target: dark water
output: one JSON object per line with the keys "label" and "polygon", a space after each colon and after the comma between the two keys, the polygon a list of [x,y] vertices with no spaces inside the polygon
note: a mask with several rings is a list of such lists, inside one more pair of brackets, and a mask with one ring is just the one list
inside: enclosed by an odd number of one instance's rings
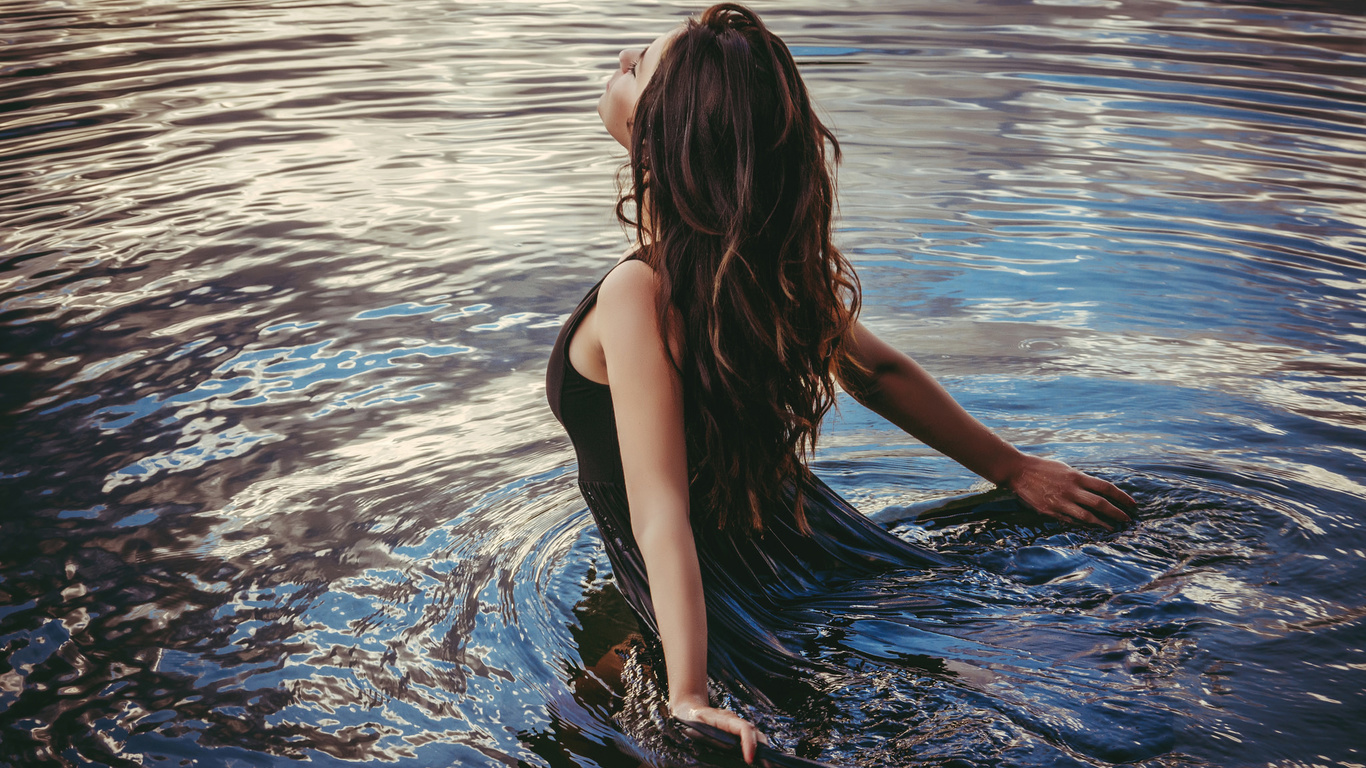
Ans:
{"label": "dark water", "polygon": [[[380,760],[403,765],[635,766],[648,758],[655,688],[633,658],[626,691],[605,692],[583,672],[630,632],[630,617],[575,485],[570,445],[544,404],[543,363],[562,318],[627,245],[610,214],[621,153],[599,126],[593,107],[620,48],[645,43],[696,6],[432,2],[9,0],[0,3],[0,388],[4,417],[0,465],[0,764],[276,765]],[[1366,765],[1366,85],[1366,20],[1347,3],[1058,0],[843,5],[807,2],[757,7],[789,42],[846,149],[839,237],[864,278],[867,324],[927,365],[974,412],[1014,442],[1113,479],[1143,503],[1137,524],[1116,534],[1051,527],[1003,502],[922,514],[915,503],[981,488],[971,475],[847,401],[826,432],[817,473],[900,535],[969,557],[972,566],[836,585],[820,601],[791,606],[793,622],[822,628],[815,653],[841,665],[823,700],[751,713],[789,750],[847,765]]]}

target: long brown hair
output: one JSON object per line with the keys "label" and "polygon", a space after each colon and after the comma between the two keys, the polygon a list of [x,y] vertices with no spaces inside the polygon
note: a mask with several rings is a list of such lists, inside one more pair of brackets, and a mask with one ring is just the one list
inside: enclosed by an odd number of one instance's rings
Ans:
{"label": "long brown hair", "polygon": [[[862,372],[850,354],[850,338],[860,305],[860,287],[850,263],[830,240],[835,188],[831,169],[841,156],[838,142],[816,115],[788,47],[750,10],[735,3],[720,3],[687,22],[672,39],[637,104],[630,142],[632,187],[617,203],[617,217],[635,232],[639,251],[658,277],[660,324],[683,382],[685,427],[694,494],[719,527],[740,526],[759,533],[790,481],[796,481],[795,524],[809,531],[802,505],[802,480],[823,419],[836,400],[834,375]],[[624,212],[634,202],[638,221]]]}

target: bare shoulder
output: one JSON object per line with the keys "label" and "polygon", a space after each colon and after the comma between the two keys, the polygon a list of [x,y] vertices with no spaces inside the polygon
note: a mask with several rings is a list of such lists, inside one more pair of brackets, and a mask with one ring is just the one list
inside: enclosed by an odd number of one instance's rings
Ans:
{"label": "bare shoulder", "polygon": [[604,279],[599,290],[598,303],[603,313],[618,319],[654,323],[646,317],[654,318],[657,286],[654,270],[642,261],[631,260],[615,266]]}
{"label": "bare shoulder", "polygon": [[[639,260],[632,260],[616,266],[605,278],[599,290],[598,305],[602,314],[601,337],[620,349],[625,348],[634,353],[662,351],[660,324],[658,309],[658,278],[652,267]],[[677,311],[671,306],[666,316],[670,349],[667,355],[678,360],[682,349],[682,323]]]}

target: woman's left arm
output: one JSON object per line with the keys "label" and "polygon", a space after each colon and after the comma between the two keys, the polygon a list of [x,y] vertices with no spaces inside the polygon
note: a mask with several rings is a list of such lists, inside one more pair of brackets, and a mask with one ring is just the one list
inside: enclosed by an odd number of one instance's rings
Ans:
{"label": "woman's left arm", "polygon": [[853,332],[853,353],[870,373],[856,381],[840,381],[847,393],[921,441],[995,484],[1010,489],[1028,506],[1045,515],[1062,521],[1086,523],[1113,529],[1114,525],[1130,521],[1123,508],[1136,512],[1137,505],[1132,498],[1109,482],[1084,474],[1063,463],[1024,454],[966,412],[933,377],[908,356],[895,349],[858,323]]}
{"label": "woman's left arm", "polygon": [[609,380],[633,535],[643,560],[666,667],[670,713],[683,720],[699,721],[739,736],[745,761],[752,764],[757,746],[767,738],[734,712],[710,706],[707,678],[708,639],[704,587],[692,528],[681,380],[664,346],[655,310],[657,284],[652,269],[639,260],[615,267],[603,280],[595,316]]}

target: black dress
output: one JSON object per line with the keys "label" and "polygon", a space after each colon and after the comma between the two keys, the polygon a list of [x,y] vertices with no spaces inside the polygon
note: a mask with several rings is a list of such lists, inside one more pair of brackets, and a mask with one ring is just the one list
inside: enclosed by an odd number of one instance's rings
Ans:
{"label": "black dress", "polygon": [[[788,481],[784,496],[790,506],[798,480],[805,485],[804,507],[812,535],[801,534],[791,518],[778,515],[767,521],[762,536],[727,533],[694,521],[693,529],[704,588],[708,622],[708,673],[743,698],[760,701],[822,666],[801,653],[811,631],[795,625],[781,610],[800,598],[821,593],[832,579],[865,575],[893,568],[923,568],[948,563],[944,557],[896,537],[866,518],[813,474]],[[589,291],[560,330],[547,369],[547,395],[551,409],[568,432],[578,457],[578,485],[600,530],[620,590],[650,636],[658,636],[644,563],[632,533],[610,387],[587,379],[574,369],[568,358],[569,341],[584,314],[595,304],[601,279]]]}

